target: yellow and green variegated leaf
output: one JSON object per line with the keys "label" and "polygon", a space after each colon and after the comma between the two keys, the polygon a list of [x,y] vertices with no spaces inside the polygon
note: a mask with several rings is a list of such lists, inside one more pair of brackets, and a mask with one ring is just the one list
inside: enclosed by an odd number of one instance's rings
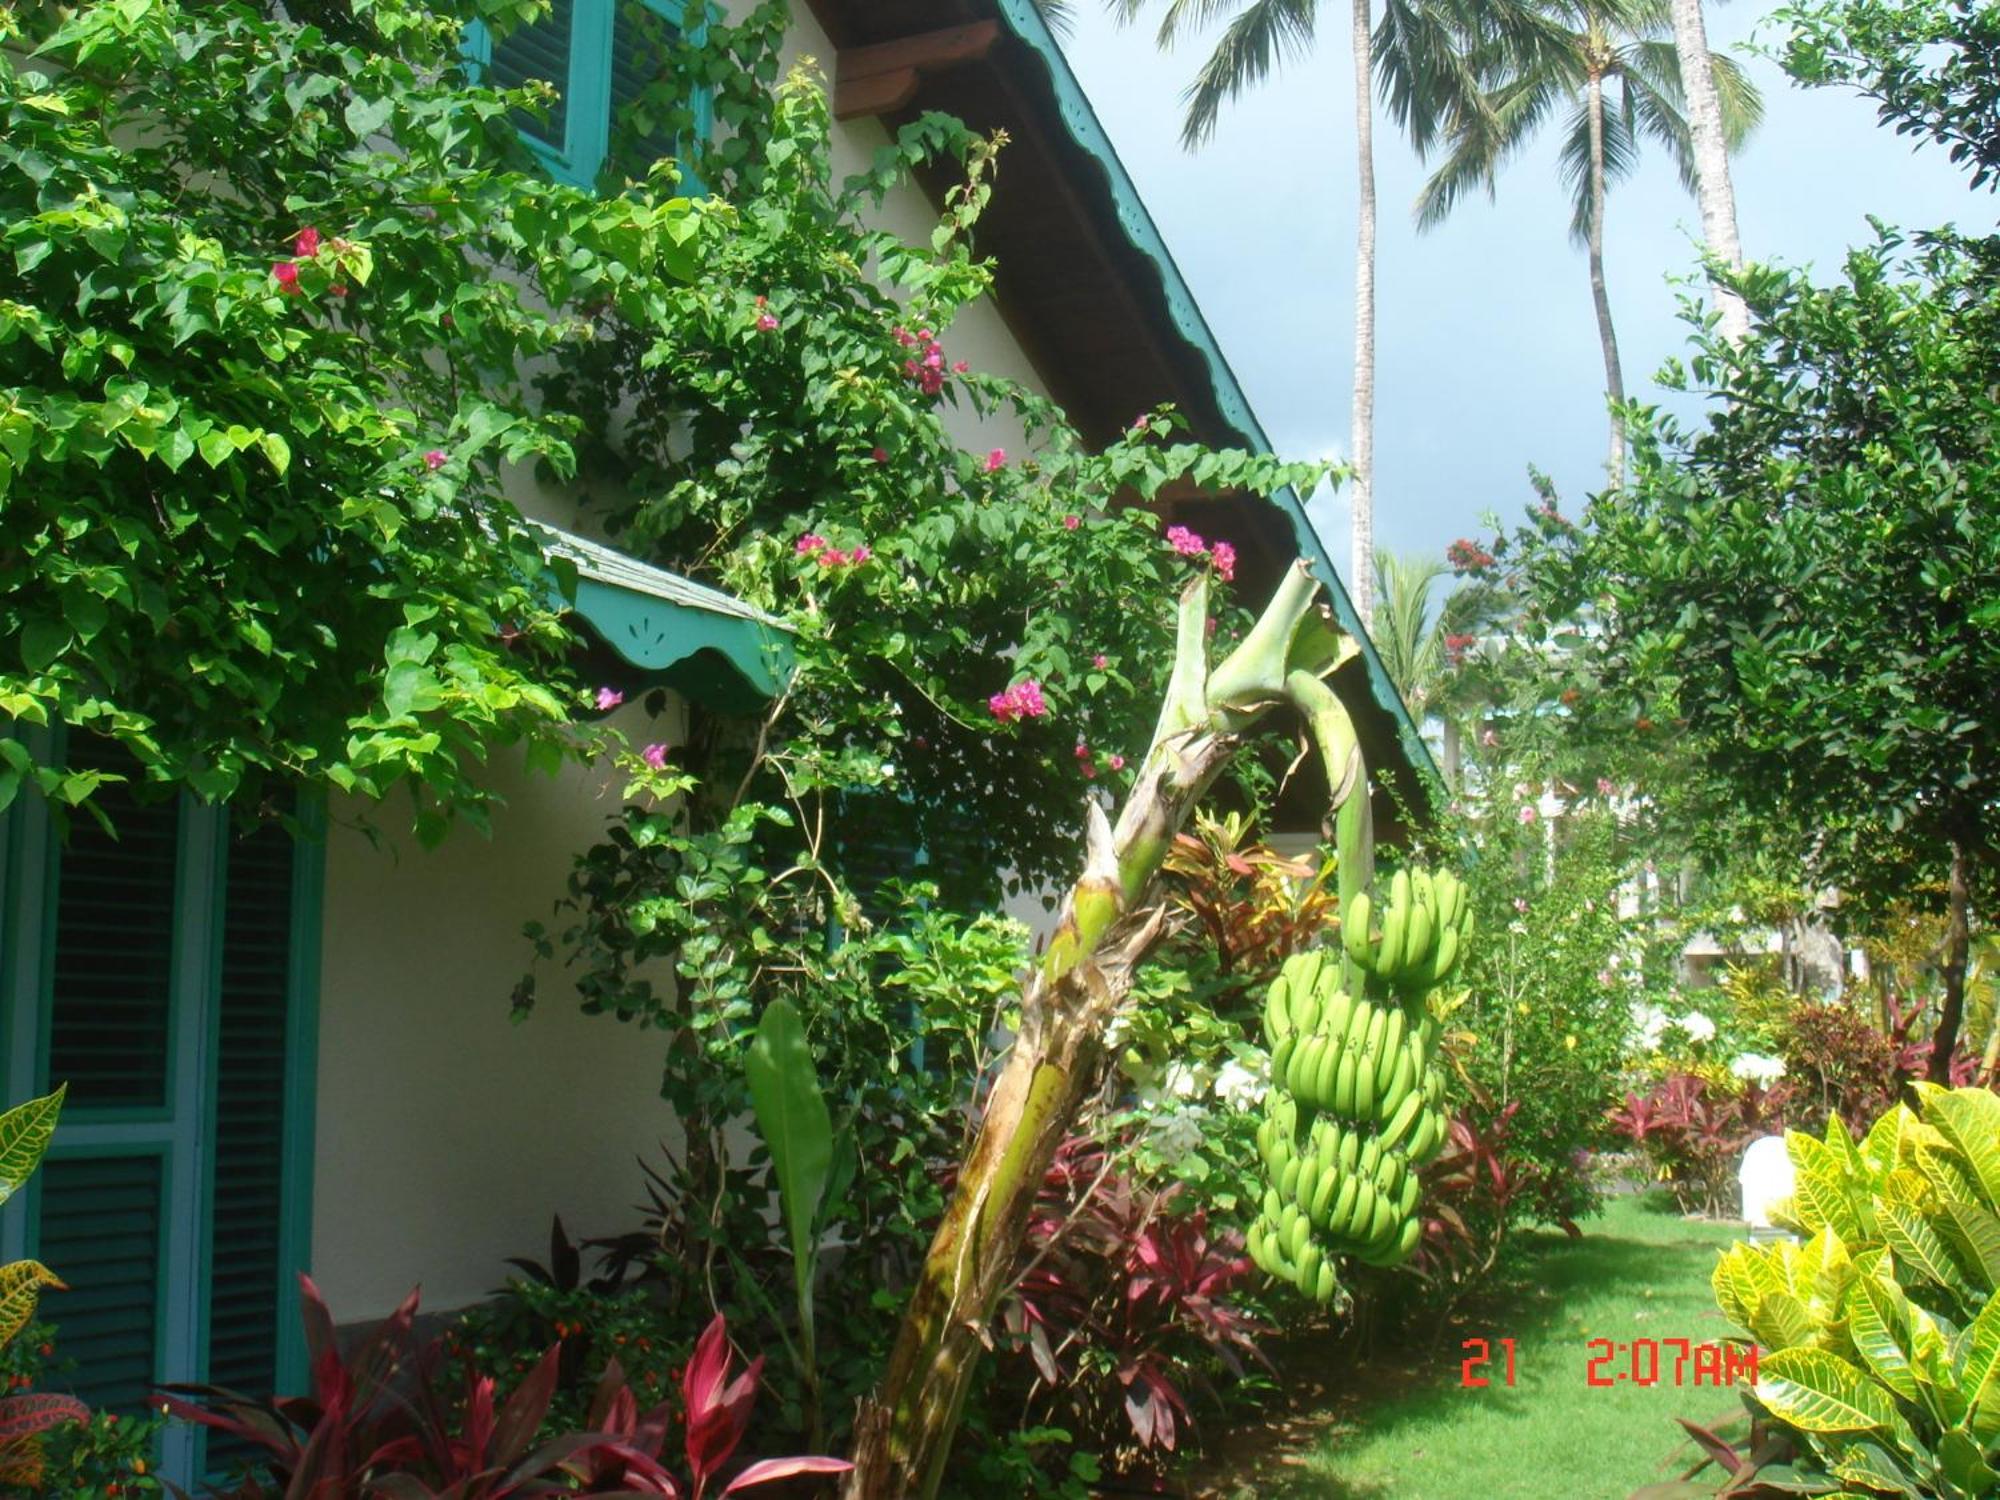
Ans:
{"label": "yellow and green variegated leaf", "polygon": [[1753,1390],[1757,1400],[1783,1421],[1807,1432],[1853,1432],[1895,1428],[1900,1420],[1891,1395],[1859,1369],[1823,1349],[1791,1348],[1772,1351],[1760,1358],[1759,1377]]}
{"label": "yellow and green variegated leaf", "polygon": [[1721,1312],[1740,1330],[1749,1333],[1751,1313],[1762,1294],[1756,1284],[1738,1263],[1742,1254],[1750,1253],[1747,1246],[1739,1244],[1730,1248],[1720,1256],[1711,1276],[1711,1286]]}
{"label": "yellow and green variegated leaf", "polygon": [[1958,1425],[1967,1415],[1967,1404],[1959,1384],[1959,1368],[1953,1356],[1953,1340],[1937,1318],[1914,1302],[1911,1306],[1911,1364],[1922,1386],[1921,1399],[1942,1428]]}
{"label": "yellow and green variegated leaf", "polygon": [[2000,1289],[2000,1218],[1975,1203],[1949,1198],[1939,1199],[1931,1219],[1971,1279],[1989,1293]]}
{"label": "yellow and green variegated leaf", "polygon": [[1986,1089],[1968,1088],[1949,1090],[1925,1083],[1918,1088],[1925,1119],[1959,1153],[1982,1189],[1984,1207],[2000,1213],[2000,1096]]}
{"label": "yellow and green variegated leaf", "polygon": [[1865,1175],[1865,1164],[1849,1133],[1842,1117],[1837,1113],[1829,1113],[1824,1136],[1825,1143],[1835,1158],[1840,1161],[1843,1172],[1856,1176]]}
{"label": "yellow and green variegated leaf", "polygon": [[1788,1129],[1785,1134],[1787,1153],[1799,1177],[1813,1172],[1838,1182],[1843,1175],[1842,1164],[1831,1148],[1810,1133]]}
{"label": "yellow and green variegated leaf", "polygon": [[1914,1154],[1916,1168],[1939,1196],[1956,1198],[1968,1202],[1979,1202],[1982,1196],[1981,1190],[1958,1152],[1948,1146],[1925,1144],[1917,1147]]}
{"label": "yellow and green variegated leaf", "polygon": [[1807,1172],[1799,1175],[1794,1182],[1795,1213],[1798,1221],[1810,1234],[1829,1227],[1846,1242],[1860,1239],[1860,1224],[1845,1182],[1833,1173]]}
{"label": "yellow and green variegated leaf", "polygon": [[1965,1288],[1965,1280],[1952,1256],[1922,1210],[1912,1202],[1895,1200],[1885,1196],[1877,1204],[1877,1216],[1883,1239],[1894,1254],[1899,1265],[1914,1271],[1947,1290],[1957,1291]]}
{"label": "yellow and green variegated leaf", "polygon": [[1893,1455],[1877,1443],[1863,1442],[1848,1445],[1842,1450],[1839,1461],[1831,1466],[1831,1472],[1838,1479],[1915,1500],[1920,1500],[1920,1493],[1916,1486],[1916,1476],[1911,1475]]}
{"label": "yellow and green variegated leaf", "polygon": [[1911,1400],[1918,1399],[1918,1383],[1908,1355],[1913,1342],[1910,1304],[1899,1286],[1872,1275],[1858,1275],[1848,1291],[1844,1306],[1849,1339],[1862,1363],[1893,1391]]}
{"label": "yellow and green variegated leaf", "polygon": [[1945,1432],[1937,1446],[1938,1467],[1955,1488],[1954,1493],[1970,1496],[1992,1496],[2000,1486],[2000,1475],[1983,1456],[1981,1442],[1961,1431]]}
{"label": "yellow and green variegated leaf", "polygon": [[1777,1291],[1765,1295],[1752,1310],[1750,1331],[1766,1350],[1789,1350],[1814,1343],[1822,1332],[1822,1325],[1816,1322],[1801,1299],[1788,1291]]}
{"label": "yellow and green variegated leaf", "polygon": [[1772,1201],[1766,1211],[1773,1225],[1807,1236],[1815,1231],[1817,1226],[1806,1223],[1798,1195],[1795,1193]]}
{"label": "yellow and green variegated leaf", "polygon": [[56,1275],[36,1260],[20,1260],[0,1267],[0,1348],[9,1343],[32,1318],[43,1288],[64,1286]]}
{"label": "yellow and green variegated leaf", "polygon": [[1885,1173],[1897,1165],[1901,1152],[1901,1140],[1906,1126],[1915,1123],[1915,1118],[1905,1105],[1898,1104],[1880,1116],[1863,1139],[1861,1153],[1873,1174]]}
{"label": "yellow and green variegated leaf", "polygon": [[67,1085],[49,1095],[32,1100],[0,1114],[0,1204],[26,1182],[45,1154],[59,1116]]}
{"label": "yellow and green variegated leaf", "polygon": [[1959,1370],[1959,1390],[1966,1403],[1965,1424],[1981,1443],[1990,1445],[2000,1437],[2000,1300],[1990,1300],[1965,1332],[1964,1358]]}
{"label": "yellow and green variegated leaf", "polygon": [[1842,1239],[1829,1227],[1816,1232],[1800,1252],[1794,1270],[1794,1290],[1803,1298],[1816,1321],[1824,1324],[1836,1318],[1846,1288],[1854,1274],[1851,1258]]}

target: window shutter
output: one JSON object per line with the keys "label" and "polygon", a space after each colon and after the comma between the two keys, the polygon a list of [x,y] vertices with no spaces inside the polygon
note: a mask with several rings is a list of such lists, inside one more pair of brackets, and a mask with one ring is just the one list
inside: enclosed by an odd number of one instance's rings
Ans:
{"label": "window shutter", "polygon": [[[249,1393],[272,1392],[280,1382],[277,1353],[279,1321],[295,1304],[283,1291],[289,1268],[282,1263],[281,1243],[288,1004],[292,938],[293,840],[280,825],[268,824],[230,841],[227,862],[219,1001],[208,1357],[208,1381]],[[211,1442],[211,1469],[224,1454]]]}
{"label": "window shutter", "polygon": [[516,117],[517,128],[562,153],[567,139],[574,0],[555,0],[550,15],[532,24],[518,26],[491,48],[490,79],[495,87],[516,88],[536,79],[554,84],[559,97],[549,108],[547,124],[525,113]]}
{"label": "window shutter", "polygon": [[[621,0],[616,13],[610,75],[610,120],[615,144],[627,109],[660,76],[665,60],[664,48],[680,37],[680,27],[656,10],[639,4],[634,0]],[[654,128],[641,131],[636,143],[635,167],[642,161],[647,168],[659,158],[676,154],[675,141],[663,130]]]}
{"label": "window shutter", "polygon": [[66,1378],[68,1390],[93,1408],[129,1414],[137,1411],[157,1382],[162,1261],[164,1250],[164,1159],[163,1155],[81,1156],[46,1161],[40,1171],[40,1259],[67,1283],[69,1290],[46,1295],[40,1313],[58,1327],[60,1360],[76,1365]]}

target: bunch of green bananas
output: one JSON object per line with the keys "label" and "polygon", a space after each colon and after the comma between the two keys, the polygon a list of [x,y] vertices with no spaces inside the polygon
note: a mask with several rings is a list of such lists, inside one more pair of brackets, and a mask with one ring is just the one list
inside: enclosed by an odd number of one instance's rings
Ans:
{"label": "bunch of green bananas", "polygon": [[1264,1018],[1273,1069],[1257,1140],[1267,1184],[1261,1213],[1248,1232],[1248,1252],[1261,1268],[1325,1302],[1337,1291],[1336,1257],[1346,1254],[1373,1265],[1393,1264],[1413,1252],[1421,1236],[1419,1169],[1441,1149],[1449,1126],[1438,1056],[1439,1027],[1428,994],[1450,975],[1469,927],[1463,889],[1454,875],[1398,872],[1387,909],[1395,934],[1368,940],[1366,895],[1351,902],[1348,922],[1361,932],[1369,961],[1356,960],[1359,994],[1345,987],[1339,955],[1318,949],[1289,958],[1267,995]]}
{"label": "bunch of green bananas", "polygon": [[1430,988],[1442,983],[1452,972],[1474,926],[1463,883],[1449,870],[1431,871],[1399,869],[1392,879],[1388,901],[1382,911],[1380,933],[1372,932],[1373,901],[1366,891],[1355,893],[1343,915],[1342,934],[1347,954],[1361,970],[1399,988]]}

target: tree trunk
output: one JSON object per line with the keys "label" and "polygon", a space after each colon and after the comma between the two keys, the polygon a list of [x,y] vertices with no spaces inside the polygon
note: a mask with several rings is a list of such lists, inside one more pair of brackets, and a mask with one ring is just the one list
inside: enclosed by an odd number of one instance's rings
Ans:
{"label": "tree trunk", "polygon": [[1603,249],[1605,198],[1603,80],[1594,68],[1588,80],[1590,154],[1589,207],[1587,230],[1590,279],[1605,370],[1607,401],[1614,407],[1610,415],[1607,472],[1611,488],[1622,488],[1625,475],[1625,438],[1621,408],[1624,398],[1622,371],[1604,274]]}
{"label": "tree trunk", "polygon": [[[1322,679],[1353,651],[1353,643],[1333,634],[1308,569],[1297,563],[1242,644],[1211,674],[1206,667],[1207,579],[1201,574],[1182,595],[1170,693],[1138,778],[1113,830],[1097,802],[1088,803],[1088,855],[1047,949],[1023,982],[1020,1031],[991,1095],[922,1268],[879,1394],[859,1412],[845,1500],[927,1500],[937,1492],[992,1316],[1016,1273],[1028,1219],[1054,1156],[1099,1079],[1106,1052],[1104,1037],[1141,959],[1160,931],[1164,914],[1153,898],[1154,879],[1175,837],[1250,725],[1276,703],[1289,702],[1306,716],[1327,766],[1339,819],[1342,888],[1364,879],[1368,855],[1367,781],[1352,723]],[[1317,613],[1312,635],[1299,633]]]}
{"label": "tree trunk", "polygon": [[1447,711],[1442,717],[1442,744],[1443,772],[1448,790],[1455,795],[1459,791],[1462,756],[1461,728],[1454,714]]}
{"label": "tree trunk", "polygon": [[1375,362],[1375,272],[1376,196],[1372,152],[1372,61],[1371,0],[1354,0],[1352,15],[1359,195],[1355,279],[1355,328],[1353,387],[1350,430],[1350,461],[1352,466],[1350,592],[1363,627],[1372,629],[1374,594],[1373,483],[1373,425]]}
{"label": "tree trunk", "polygon": [[1966,977],[1969,959],[1970,860],[1963,836],[1953,838],[1950,872],[1948,879],[1948,916],[1943,971],[1944,996],[1927,1072],[1930,1082],[1949,1087],[1951,1062],[1962,1023]]}
{"label": "tree trunk", "polygon": [[[1693,147],[1698,200],[1706,246],[1710,254],[1728,268],[1738,269],[1743,265],[1726,142],[1701,0],[1671,0],[1672,22]],[[1734,343],[1748,335],[1748,311],[1739,296],[1719,285],[1712,287],[1723,335]]]}

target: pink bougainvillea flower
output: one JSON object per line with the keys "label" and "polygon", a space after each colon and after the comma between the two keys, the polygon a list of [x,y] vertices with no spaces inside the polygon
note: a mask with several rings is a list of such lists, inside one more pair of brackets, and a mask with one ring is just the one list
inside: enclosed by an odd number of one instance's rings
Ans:
{"label": "pink bougainvillea flower", "polygon": [[899,325],[893,329],[893,337],[898,344],[904,347],[912,347],[916,342],[915,337],[905,328]]}
{"label": "pink bougainvillea flower", "polygon": [[849,556],[844,550],[828,547],[819,553],[818,560],[819,566],[828,568],[844,566],[849,562]]}
{"label": "pink bougainvillea flower", "polygon": [[316,228],[307,227],[300,230],[295,238],[293,246],[295,255],[300,258],[309,259],[316,256],[321,246],[321,234]]}
{"label": "pink bougainvillea flower", "polygon": [[1144,432],[1148,430],[1150,423],[1150,418],[1148,414],[1140,414],[1132,424],[1132,430],[1140,432]]}
{"label": "pink bougainvillea flower", "polygon": [[433,449],[426,452],[423,456],[423,461],[428,471],[435,472],[445,466],[448,461],[448,456],[441,450]]}
{"label": "pink bougainvillea flower", "polygon": [[963,375],[969,372],[970,367],[968,361],[961,359],[954,362],[951,367],[954,373]]}
{"label": "pink bougainvillea flower", "polygon": [[608,711],[624,702],[624,693],[609,686],[601,686],[597,691],[595,697],[596,705],[599,711]]}
{"label": "pink bougainvillea flower", "polygon": [[872,557],[872,550],[867,544],[859,544],[848,555],[848,560],[852,563],[857,565],[869,561]]}
{"label": "pink bougainvillea flower", "polygon": [[994,448],[988,454],[983,465],[987,472],[994,472],[1004,467],[1006,460],[1005,450],[1001,448]]}
{"label": "pink bougainvillea flower", "polygon": [[808,555],[822,551],[827,545],[826,539],[817,534],[809,532],[799,537],[795,544],[795,554],[800,555]]}
{"label": "pink bougainvillea flower", "polygon": [[1524,805],[1519,809],[1518,816],[1519,822],[1524,825],[1531,825],[1537,821],[1537,811],[1533,805]]}
{"label": "pink bougainvillea flower", "polygon": [[1099,653],[1093,656],[1093,667],[1102,671],[1108,664],[1108,658],[1104,653]]}
{"label": "pink bougainvillea flower", "polygon": [[1080,759],[1088,759],[1092,753],[1087,743],[1079,740],[1075,748],[1075,756]]}
{"label": "pink bougainvillea flower", "polygon": [[759,314],[755,321],[755,327],[760,331],[772,331],[778,327],[778,321],[774,315],[766,312]]}
{"label": "pink bougainvillea flower", "polygon": [[916,335],[917,341],[929,344],[933,342],[935,337],[934,330],[927,328],[921,328]]}
{"label": "pink bougainvillea flower", "polygon": [[1607,778],[1599,777],[1596,782],[1596,790],[1600,796],[1611,796],[1615,790],[1614,784]]}
{"label": "pink bougainvillea flower", "polygon": [[272,274],[285,294],[292,295],[300,294],[301,290],[298,284],[298,268],[294,261],[287,260],[276,263],[273,267]]}
{"label": "pink bougainvillea flower", "polygon": [[647,765],[656,770],[662,770],[666,767],[668,755],[668,747],[660,742],[646,745],[642,752],[642,758]]}
{"label": "pink bougainvillea flower", "polygon": [[1011,722],[1019,716],[1012,698],[1007,692],[998,692],[989,696],[988,707],[993,716],[1002,722]]}
{"label": "pink bougainvillea flower", "polygon": [[1225,541],[1218,541],[1213,544],[1210,555],[1218,577],[1224,582],[1233,582],[1236,559],[1235,550],[1231,544]]}
{"label": "pink bougainvillea flower", "polygon": [[1207,546],[1203,539],[1185,526],[1176,525],[1169,528],[1165,537],[1179,554],[1190,557],[1202,557],[1207,555]]}
{"label": "pink bougainvillea flower", "polygon": [[1073,514],[1066,514],[1063,519],[1064,529],[1072,531],[1077,530],[1080,525],[1080,516]]}
{"label": "pink bougainvillea flower", "polygon": [[1041,684],[1033,678],[1025,680],[1013,690],[1018,694],[1022,713],[1027,717],[1041,717],[1047,715],[1048,711]]}
{"label": "pink bougainvillea flower", "polygon": [[1087,764],[1082,767],[1082,774],[1085,779],[1090,780],[1096,779],[1097,772],[1094,764]]}
{"label": "pink bougainvillea flower", "polygon": [[889,453],[884,447],[876,446],[872,451],[872,460],[878,464],[886,464],[889,460]]}
{"label": "pink bougainvillea flower", "polygon": [[1108,762],[1110,769],[1114,772],[1122,771],[1126,763],[1125,758],[1120,754],[1112,754]]}
{"label": "pink bougainvillea flower", "polygon": [[1034,679],[1028,679],[988,698],[988,710],[1002,722],[1013,722],[1022,718],[1036,718],[1046,716],[1048,710],[1040,683]]}

